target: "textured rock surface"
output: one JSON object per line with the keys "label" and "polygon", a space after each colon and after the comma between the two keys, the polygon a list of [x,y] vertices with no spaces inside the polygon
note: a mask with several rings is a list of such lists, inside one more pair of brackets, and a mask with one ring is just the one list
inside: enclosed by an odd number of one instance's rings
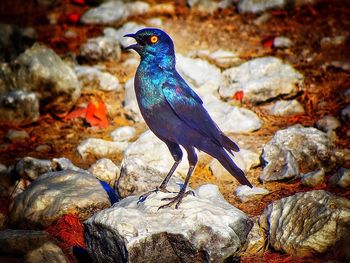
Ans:
{"label": "textured rock surface", "polygon": [[82,88],[97,89],[99,89],[105,91],[113,91],[115,92],[121,90],[122,87],[119,82],[118,78],[117,78],[109,73],[100,71],[98,68],[86,66],[77,66],[76,68],[75,66],[75,71],[81,84]]}
{"label": "textured rock surface", "polygon": [[18,90],[19,91],[13,91],[6,93],[0,95],[0,123],[10,123],[13,125],[23,125],[28,124],[37,120],[38,120],[40,114],[39,111],[39,101],[35,93]]}
{"label": "textured rock surface", "polygon": [[260,177],[261,181],[270,181],[287,179],[299,176],[300,171],[306,173],[323,167],[327,173],[336,166],[338,161],[334,151],[335,147],[326,134],[314,128],[307,128],[297,124],[286,129],[280,130],[276,132],[272,140],[264,146],[262,156],[264,168]]}
{"label": "textured rock surface", "polygon": [[350,242],[348,233],[350,228],[350,200],[336,196],[322,190],[308,191],[310,192],[299,193],[274,202],[265,209],[260,221],[268,231],[269,243],[274,249],[288,253],[299,257],[306,256],[316,253],[322,253],[335,246],[340,246],[340,243],[345,243]]}
{"label": "textured rock surface", "polygon": [[80,55],[84,60],[93,62],[96,61],[106,61],[110,60],[119,61],[121,54],[121,49],[118,41],[114,39],[107,36],[99,36],[101,37],[92,38],[88,39],[87,42],[80,46]]}
{"label": "textured rock surface", "polygon": [[255,187],[251,188],[245,185],[240,185],[242,186],[238,186],[235,190],[235,195],[243,202],[245,202],[251,199],[259,198],[270,193],[267,189],[258,187]]}
{"label": "textured rock surface", "polygon": [[53,167],[50,160],[44,160],[31,157],[24,157],[16,163],[15,168],[16,175],[17,175],[25,179],[33,181],[41,175],[47,172],[53,171]]}
{"label": "textured rock surface", "polygon": [[[131,195],[140,195],[148,191],[153,190],[161,184],[165,177],[167,173],[162,173],[155,169],[149,166],[139,158],[132,158],[125,158],[121,165],[121,172],[115,187],[121,197],[125,197]],[[168,184],[167,189],[170,191],[178,192],[183,182],[177,175],[173,175],[170,180]]]}
{"label": "textured rock surface", "polygon": [[296,100],[295,99],[293,100],[279,100],[274,103],[273,104],[266,107],[269,113],[269,114],[279,116],[285,116],[304,113],[304,109],[302,105]]}
{"label": "textured rock surface", "polygon": [[335,185],[345,188],[350,186],[350,169],[344,168],[342,167],[338,169],[338,170],[329,180],[331,185]]}
{"label": "textured rock surface", "polygon": [[16,230],[9,229],[0,231],[0,250],[1,254],[6,254],[23,255],[30,251],[39,247],[47,242],[51,239],[48,233],[44,231],[28,230]]}
{"label": "textured rock surface", "polygon": [[325,172],[323,168],[320,169],[315,171],[313,171],[308,173],[301,176],[301,183],[306,186],[314,187],[323,183],[325,183],[326,179],[325,176]]}
{"label": "textured rock surface", "polygon": [[339,120],[333,116],[327,115],[317,121],[316,124],[317,128],[325,132],[329,132],[334,130],[341,126],[341,124]]}
{"label": "textured rock surface", "polygon": [[273,42],[273,46],[277,48],[287,48],[291,47],[293,43],[290,39],[286,37],[281,36],[279,37],[274,38]]}
{"label": "textured rock surface", "polygon": [[268,250],[268,239],[266,231],[260,226],[259,217],[254,217],[253,220],[254,224],[251,230],[248,235],[247,240],[247,247],[244,253],[246,255],[254,255],[261,254]]}
{"label": "textured rock surface", "polygon": [[12,130],[12,129],[8,131],[5,136],[5,140],[8,140],[10,142],[23,142],[29,139],[29,134],[24,130]]}
{"label": "textured rock surface", "polygon": [[104,157],[106,156],[119,154],[123,152],[129,144],[126,142],[121,142],[107,141],[102,139],[96,138],[89,138],[84,140],[78,145],[77,150],[79,154],[80,154],[82,158],[86,158],[88,155],[92,155],[96,157]]}
{"label": "textured rock surface", "polygon": [[61,248],[51,242],[46,242],[48,243],[45,243],[41,246],[29,252],[25,255],[24,262],[29,263],[44,263],[48,262],[53,263],[68,263],[69,261],[66,257]]}
{"label": "textured rock surface", "polygon": [[291,0],[293,1],[287,0],[240,0],[238,6],[239,12],[242,13],[257,13],[265,11],[272,8],[277,9],[281,9],[289,7],[289,8],[295,6],[301,6],[307,4],[312,4],[316,2],[318,0]]}
{"label": "textured rock surface", "polygon": [[196,196],[187,196],[178,209],[169,208],[158,210],[159,205],[165,203],[160,199],[174,194],[160,193],[152,195],[144,202],[137,205],[138,196],[127,197],[111,208],[104,210],[90,218],[85,223],[87,245],[94,262],[141,262],[221,262],[230,257],[240,255],[247,236],[253,224],[249,218],[241,211],[227,203],[218,191],[217,187],[212,185],[203,185],[195,191]]}
{"label": "textured rock surface", "polygon": [[16,86],[23,89],[37,92],[40,96],[40,100],[52,111],[57,114],[64,113],[70,110],[80,95],[80,86],[77,77],[72,68],[65,64],[57,54],[52,50],[40,44],[36,44],[22,53],[13,63],[13,67],[17,69],[14,73],[16,76]]}
{"label": "textured rock surface", "polygon": [[89,217],[95,212],[99,210],[110,206],[110,202],[106,193],[103,189],[100,183],[94,176],[84,173],[67,170],[68,171],[52,172],[42,175],[37,179],[24,191],[16,197],[10,209],[10,220],[12,224],[17,225],[24,228],[47,227],[60,217],[68,213],[75,213],[79,215],[80,219],[85,219]]}
{"label": "textured rock surface", "polygon": [[113,141],[120,141],[120,142],[124,141],[128,141],[135,137],[136,133],[136,129],[134,127],[130,126],[124,126],[119,128],[118,128],[110,133],[111,138],[112,136]]}
{"label": "textured rock surface", "polygon": [[100,159],[95,163],[90,166],[89,171],[90,173],[100,180],[107,182],[111,187],[113,187],[115,183],[117,177],[119,177],[120,170],[118,166],[114,164],[112,160],[105,158],[101,159]]}
{"label": "textured rock surface", "polygon": [[220,86],[219,91],[220,96],[226,99],[230,99],[237,91],[244,91],[244,96],[243,101],[248,101],[254,103],[264,102],[266,100],[285,95],[295,95],[303,86],[303,77],[301,74],[288,64],[277,58],[273,57],[263,57],[261,58],[257,58],[246,62],[237,67],[230,68],[224,71],[223,73],[225,80]]}
{"label": "textured rock surface", "polygon": [[122,21],[133,15],[138,15],[147,12],[150,8],[149,4],[141,1],[130,2],[126,2],[119,0],[114,1],[106,2],[97,7],[89,9],[81,18],[81,21],[86,24],[106,24],[117,23]]}

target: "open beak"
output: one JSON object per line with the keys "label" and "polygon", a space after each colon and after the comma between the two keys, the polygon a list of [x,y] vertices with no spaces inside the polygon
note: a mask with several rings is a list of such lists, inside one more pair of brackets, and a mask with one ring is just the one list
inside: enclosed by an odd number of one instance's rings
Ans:
{"label": "open beak", "polygon": [[137,51],[143,46],[141,41],[137,36],[136,34],[127,34],[123,36],[126,37],[130,37],[135,39],[137,43],[135,44],[130,45],[124,49],[128,50],[131,49],[132,49],[136,51]]}

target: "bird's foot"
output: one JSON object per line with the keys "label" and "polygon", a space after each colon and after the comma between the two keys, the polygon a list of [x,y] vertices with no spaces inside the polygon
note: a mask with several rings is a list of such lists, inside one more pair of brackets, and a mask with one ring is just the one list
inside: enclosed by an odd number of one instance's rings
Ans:
{"label": "bird's foot", "polygon": [[156,193],[160,191],[166,193],[172,193],[169,191],[164,187],[156,187],[155,189],[150,191],[146,193],[141,195],[138,200],[137,203],[138,204],[144,202],[148,197],[149,196],[154,193]]}
{"label": "bird's foot", "polygon": [[171,201],[167,204],[163,205],[158,208],[158,210],[168,207],[173,206],[171,205],[176,204],[175,207],[177,210],[183,198],[190,194],[193,194],[191,195],[195,196],[194,192],[192,190],[188,190],[190,191],[184,192],[180,191],[175,197],[167,198],[163,198],[162,201]]}

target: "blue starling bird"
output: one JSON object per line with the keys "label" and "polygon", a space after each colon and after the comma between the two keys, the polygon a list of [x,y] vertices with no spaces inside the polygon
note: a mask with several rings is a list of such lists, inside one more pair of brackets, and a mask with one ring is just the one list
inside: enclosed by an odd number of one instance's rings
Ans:
{"label": "blue starling bird", "polygon": [[142,57],[135,76],[134,87],[139,107],[144,120],[155,135],[166,144],[175,161],[169,172],[160,186],[156,189],[140,196],[139,201],[143,201],[152,193],[157,191],[168,192],[166,189],[167,183],[181,161],[183,154],[180,145],[188,152],[189,169],[185,181],[179,192],[175,197],[161,199],[171,201],[158,208],[163,208],[175,204],[175,209],[179,206],[183,198],[192,191],[185,191],[198,160],[195,148],[205,152],[215,158],[242,184],[252,186],[245,176],[244,172],[233,162],[228,153],[239,152],[239,147],[223,133],[212,119],[204,107],[201,98],[194,92],[180,75],[175,68],[175,54],[173,41],[164,31],[154,28],[145,28],[133,34],[124,35],[135,39],[136,43],[126,47],[135,51]]}

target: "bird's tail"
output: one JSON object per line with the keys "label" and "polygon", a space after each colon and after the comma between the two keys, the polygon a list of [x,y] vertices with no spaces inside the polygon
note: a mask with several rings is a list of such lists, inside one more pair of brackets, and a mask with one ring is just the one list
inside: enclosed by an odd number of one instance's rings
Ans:
{"label": "bird's tail", "polygon": [[228,137],[224,134],[221,134],[221,137],[223,142],[223,146],[224,148],[232,153],[231,151],[239,152],[239,147]]}
{"label": "bird's tail", "polygon": [[[210,141],[205,140],[207,141],[202,141],[201,146],[202,147],[197,147],[201,150],[207,153],[218,160],[228,172],[238,180],[240,184],[245,185],[246,185],[252,188],[253,187],[246,177],[244,173],[234,162],[223,148]],[[229,147],[229,149],[237,151],[239,151],[239,149],[237,145],[229,139],[225,137],[237,147],[233,149]]]}

